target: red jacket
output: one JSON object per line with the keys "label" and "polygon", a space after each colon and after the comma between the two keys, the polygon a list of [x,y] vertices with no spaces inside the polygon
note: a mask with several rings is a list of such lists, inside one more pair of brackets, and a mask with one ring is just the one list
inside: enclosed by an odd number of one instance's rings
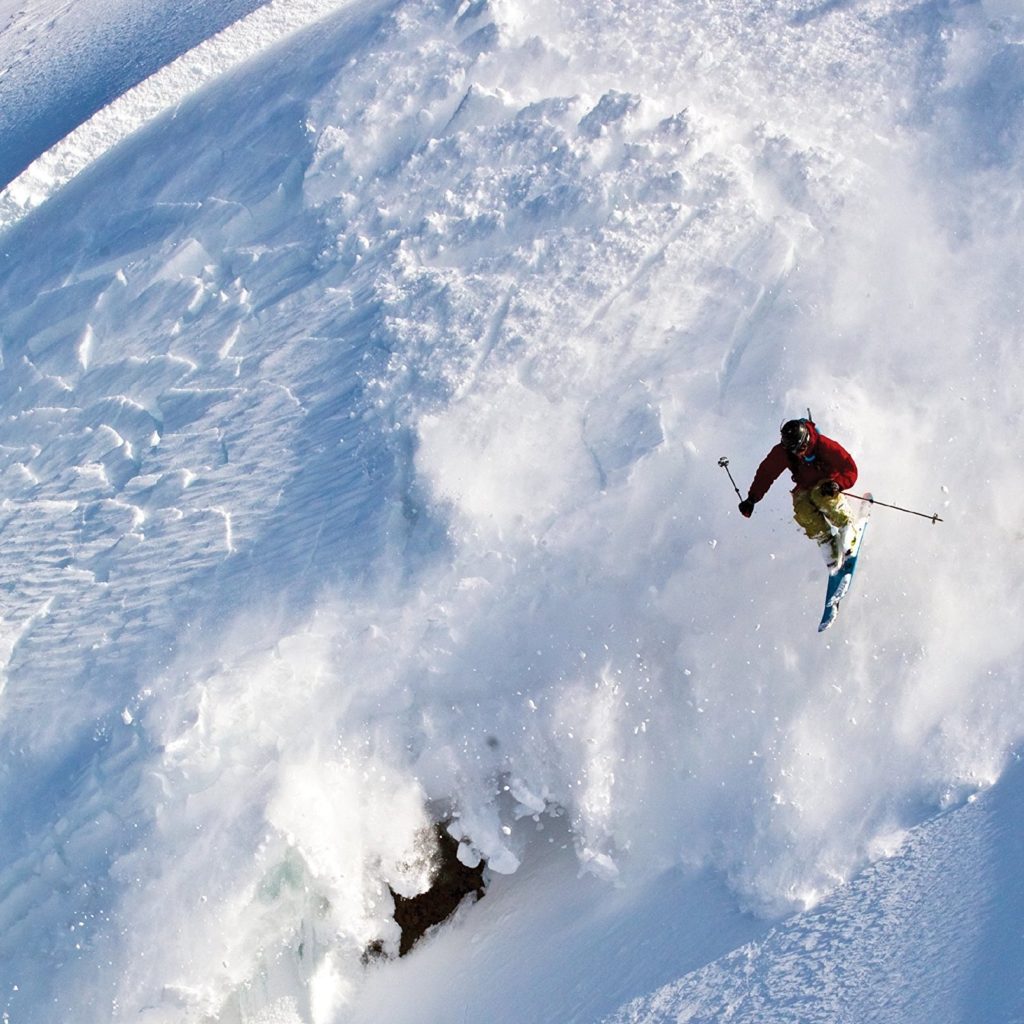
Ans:
{"label": "red jacket", "polygon": [[843,491],[853,486],[857,478],[857,467],[849,453],[835,441],[818,433],[812,422],[808,422],[811,438],[810,446],[804,454],[798,455],[788,453],[781,443],[774,446],[759,466],[748,494],[749,499],[755,503],[761,500],[774,482],[788,468],[795,484],[794,490],[808,490],[824,480],[833,479]]}

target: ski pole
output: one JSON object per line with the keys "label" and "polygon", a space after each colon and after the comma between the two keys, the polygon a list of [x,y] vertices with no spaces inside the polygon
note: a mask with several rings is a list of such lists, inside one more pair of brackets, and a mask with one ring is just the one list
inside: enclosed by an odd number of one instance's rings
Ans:
{"label": "ski pole", "polygon": [[743,498],[735,482],[729,469],[729,461],[727,457],[721,457],[718,462],[718,465],[726,470],[734,490],[742,502]]}
{"label": "ski pole", "polygon": [[945,521],[936,514],[930,515],[883,502],[876,499],[869,495],[862,496],[847,491],[843,493],[853,498],[864,501],[874,505],[879,505],[913,515],[928,519],[934,524]]}

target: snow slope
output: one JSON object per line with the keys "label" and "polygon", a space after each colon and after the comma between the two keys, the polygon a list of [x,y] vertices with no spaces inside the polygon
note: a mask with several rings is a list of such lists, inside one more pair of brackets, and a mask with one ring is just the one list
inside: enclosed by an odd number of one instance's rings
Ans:
{"label": "snow slope", "polygon": [[98,110],[179,55],[259,6],[261,0],[232,0],[216,5],[194,0],[178,3],[131,0],[59,2],[52,0],[3,0],[0,7],[0,133],[5,141],[0,159],[0,185],[5,185],[37,157]]}
{"label": "snow slope", "polygon": [[[1009,1020],[1019,1009],[1018,775],[984,796],[1022,741],[1017,429],[1020,423],[1021,13],[1016,5],[674,3],[370,0],[337,10],[231,68],[109,151],[82,128],[92,164],[0,235],[2,554],[0,562],[0,1007],[12,1023],[87,1020],[316,1022],[443,1019],[581,1022],[621,1020],[843,1018],[854,975],[866,1017],[899,995],[940,1021]],[[811,405],[820,427],[853,450],[875,496],[940,512],[942,527],[878,509],[854,595],[830,634],[815,633],[824,586],[817,553],[793,531],[781,483],[747,524],[716,459],[726,453],[743,487],[783,419]],[[362,964],[367,943],[398,944],[387,886],[409,896],[427,884],[423,829],[434,815],[450,816],[465,859],[488,858],[491,892],[402,963]],[[936,973],[892,923],[907,918],[943,936],[962,971]],[[983,846],[993,859],[987,879],[971,874]],[[994,964],[1006,983],[975,999]]]}
{"label": "snow slope", "polygon": [[979,799],[919,826],[892,858],[878,862],[816,909],[783,923],[758,941],[743,946],[608,1018],[608,1024],[653,1024],[702,1021],[905,1022],[944,1020],[1018,1021],[1024,1013],[1024,982],[1019,967],[1024,955],[1024,930],[1020,925],[1024,886],[1019,869],[1024,851],[1021,826],[1024,775],[1018,762],[1006,778]]}
{"label": "snow slope", "polygon": [[[6,164],[0,159],[0,227],[7,227],[42,202],[109,149],[207,83],[282,38],[344,5],[347,0],[272,0],[259,6],[252,0],[240,5],[157,5],[76,3],[74,7],[58,8],[44,0],[18,0],[6,33],[0,35],[0,57],[6,64],[0,79],[0,130],[8,141]],[[222,23],[229,26],[210,36]]]}

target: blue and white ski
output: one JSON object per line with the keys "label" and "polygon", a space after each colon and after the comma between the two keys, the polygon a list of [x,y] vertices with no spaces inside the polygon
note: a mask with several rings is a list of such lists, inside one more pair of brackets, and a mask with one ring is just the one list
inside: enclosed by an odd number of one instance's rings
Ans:
{"label": "blue and white ski", "polygon": [[871,495],[867,494],[861,502],[861,510],[858,517],[858,526],[856,539],[850,551],[846,556],[839,570],[833,575],[829,575],[823,614],[818,627],[819,632],[825,631],[832,625],[837,616],[840,603],[849,591],[867,529],[871,505]]}

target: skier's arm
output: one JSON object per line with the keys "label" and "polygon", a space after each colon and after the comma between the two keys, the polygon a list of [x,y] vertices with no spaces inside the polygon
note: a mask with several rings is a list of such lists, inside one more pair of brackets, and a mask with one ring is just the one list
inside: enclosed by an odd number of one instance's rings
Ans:
{"label": "skier's arm", "polygon": [[836,442],[828,438],[819,437],[818,452],[823,461],[827,466],[829,470],[828,478],[836,483],[840,490],[846,491],[855,485],[858,475],[857,466],[848,452]]}
{"label": "skier's arm", "polygon": [[747,500],[753,505],[761,500],[775,481],[788,467],[788,462],[785,450],[779,443],[772,449],[761,463],[756,472],[748,492]]}

